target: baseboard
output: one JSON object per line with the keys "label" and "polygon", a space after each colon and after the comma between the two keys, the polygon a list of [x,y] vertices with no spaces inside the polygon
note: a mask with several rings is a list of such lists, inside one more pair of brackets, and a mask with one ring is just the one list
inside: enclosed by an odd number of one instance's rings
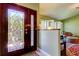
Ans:
{"label": "baseboard", "polygon": [[39,48],[36,49],[41,52],[36,52],[39,56],[41,53],[41,56],[52,56],[50,55],[46,52],[43,50]]}

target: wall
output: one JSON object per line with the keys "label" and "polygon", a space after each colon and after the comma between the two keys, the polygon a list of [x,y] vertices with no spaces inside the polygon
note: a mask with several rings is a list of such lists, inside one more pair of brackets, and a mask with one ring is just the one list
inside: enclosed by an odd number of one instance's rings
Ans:
{"label": "wall", "polygon": [[59,56],[60,54],[60,48],[59,44],[60,46],[59,39],[59,30],[40,30],[39,33],[39,40],[40,44],[39,42],[40,46],[39,48],[46,52],[48,55],[55,56]]}
{"label": "wall", "polygon": [[[59,36],[59,30],[39,30],[39,48],[46,52],[48,55],[55,56],[59,56],[60,54],[60,47],[59,44],[60,46],[59,39],[60,41]],[[40,15],[40,21],[43,20],[54,20],[54,19],[48,16],[42,15]]]}
{"label": "wall", "polygon": [[[39,25],[41,20],[49,20],[54,19],[50,17],[45,15],[40,15],[38,27]],[[39,40],[38,45],[39,49],[40,47],[40,41],[39,37],[40,39],[39,34],[39,30],[38,33],[38,42]]]}
{"label": "wall", "polygon": [[77,15],[75,16],[64,20],[64,31],[73,33],[74,35],[79,36],[79,15]]}
{"label": "wall", "polygon": [[54,18],[48,17],[50,16],[40,15],[40,19],[48,20],[52,20]]}
{"label": "wall", "polygon": [[38,8],[39,4],[37,3],[16,3],[19,5],[24,6],[28,8],[30,8],[34,10],[38,10]]}

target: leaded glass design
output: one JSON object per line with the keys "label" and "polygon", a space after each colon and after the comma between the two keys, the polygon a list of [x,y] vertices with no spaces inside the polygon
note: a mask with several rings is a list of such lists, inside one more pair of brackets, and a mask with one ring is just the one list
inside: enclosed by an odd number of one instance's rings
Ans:
{"label": "leaded glass design", "polygon": [[8,9],[8,52],[11,52],[17,50],[25,48],[24,47],[24,12],[17,11],[12,9]]}

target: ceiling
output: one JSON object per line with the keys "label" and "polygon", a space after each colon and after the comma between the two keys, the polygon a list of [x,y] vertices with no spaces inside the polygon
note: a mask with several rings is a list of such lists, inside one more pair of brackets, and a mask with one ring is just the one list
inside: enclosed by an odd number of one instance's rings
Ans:
{"label": "ceiling", "polygon": [[53,18],[58,19],[60,20],[61,18],[61,20],[64,19],[74,16],[78,14],[79,14],[79,8],[75,8],[78,7],[79,7],[79,4],[77,3],[40,3],[39,8],[40,13],[41,15],[45,15]]}

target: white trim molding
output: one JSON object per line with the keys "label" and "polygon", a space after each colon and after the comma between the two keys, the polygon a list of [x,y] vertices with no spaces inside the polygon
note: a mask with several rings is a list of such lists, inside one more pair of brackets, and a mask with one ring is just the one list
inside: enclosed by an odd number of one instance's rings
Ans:
{"label": "white trim molding", "polygon": [[36,53],[40,56],[52,56],[50,55],[46,52],[43,50],[39,48],[38,47]]}

